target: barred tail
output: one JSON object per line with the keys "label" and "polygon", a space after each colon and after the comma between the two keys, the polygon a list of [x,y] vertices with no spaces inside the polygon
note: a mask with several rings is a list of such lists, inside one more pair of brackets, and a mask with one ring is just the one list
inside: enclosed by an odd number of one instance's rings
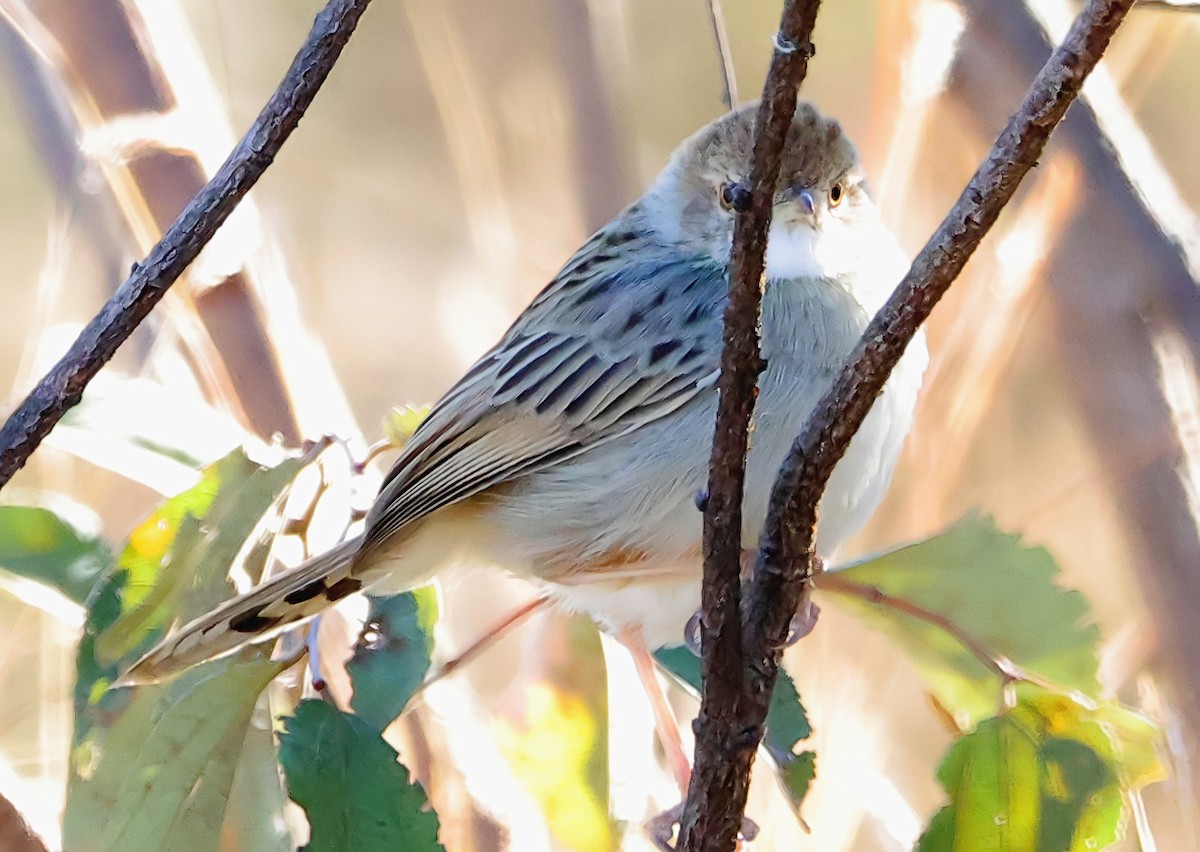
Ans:
{"label": "barred tail", "polygon": [[278,634],[288,627],[314,616],[335,602],[361,588],[362,583],[350,574],[353,556],[363,541],[360,536],[345,541],[329,551],[275,577],[242,595],[226,602],[211,612],[189,623],[164,639],[141,658],[117,681],[116,685],[123,686],[157,681],[200,663],[229,653],[245,645],[262,641]]}

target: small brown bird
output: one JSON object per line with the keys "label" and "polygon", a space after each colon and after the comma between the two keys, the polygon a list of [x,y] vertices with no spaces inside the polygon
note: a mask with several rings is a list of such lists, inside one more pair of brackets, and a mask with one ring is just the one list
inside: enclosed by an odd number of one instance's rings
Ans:
{"label": "small brown bird", "polygon": [[[184,626],[145,655],[125,676],[124,683],[154,680],[276,633],[360,589],[392,594],[426,583],[452,563],[489,563],[528,579],[637,647],[680,644],[700,598],[701,520],[694,498],[706,487],[714,424],[735,202],[748,177],[756,106],[749,105],[709,123],[684,142],[644,195],[590,238],[496,344],[439,400],[392,467],[367,518],[364,532]],[[746,471],[743,543],[753,549],[765,518],[770,487],[791,442],[843,363],[869,319],[907,269],[907,261],[868,196],[854,148],[836,123],[801,103],[788,133],[769,236],[761,317],[762,353],[765,358]],[[914,341],[837,469],[821,504],[819,550],[827,554],[856,530],[880,502],[909,427],[927,356],[920,337]]]}

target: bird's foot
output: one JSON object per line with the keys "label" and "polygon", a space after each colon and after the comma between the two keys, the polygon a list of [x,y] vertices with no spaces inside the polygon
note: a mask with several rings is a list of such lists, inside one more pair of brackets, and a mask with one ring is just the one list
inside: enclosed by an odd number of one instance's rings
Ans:
{"label": "bird's foot", "polygon": [[801,604],[789,625],[789,632],[784,647],[790,647],[811,633],[816,626],[820,610],[819,605],[807,598]]}
{"label": "bird's foot", "polygon": [[[663,852],[676,852],[676,835],[684,809],[684,801],[657,815],[646,822],[645,828],[654,846]],[[757,836],[760,829],[751,819],[743,817],[736,849],[743,849],[745,843],[751,843]]]}
{"label": "bird's foot", "polygon": [[646,822],[645,829],[651,841],[655,847],[663,852],[674,852],[675,848],[674,844],[676,829],[682,817],[684,803],[682,802],[653,817]]}
{"label": "bird's foot", "polygon": [[685,627],[684,638],[684,644],[697,658],[702,655],[701,635],[702,637],[702,611],[697,611],[688,621]]}
{"label": "bird's foot", "polygon": [[[820,608],[812,599],[810,589],[806,589],[805,593],[790,623],[788,635],[783,647],[790,647],[811,633],[815,627],[820,613]],[[701,657],[702,613],[697,611],[689,620],[685,628],[684,645],[697,657]]]}
{"label": "bird's foot", "polygon": [[820,613],[820,608],[811,598],[811,586],[805,588],[804,595],[789,625],[789,631],[784,647],[790,647],[811,633],[815,627]]}

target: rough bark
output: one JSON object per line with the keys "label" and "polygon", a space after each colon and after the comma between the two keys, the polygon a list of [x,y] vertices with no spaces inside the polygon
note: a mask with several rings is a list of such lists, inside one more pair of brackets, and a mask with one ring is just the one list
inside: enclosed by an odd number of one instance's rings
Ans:
{"label": "rough bark", "polygon": [[704,574],[702,598],[702,670],[704,686],[700,711],[695,723],[696,753],[687,802],[681,819],[679,848],[697,852],[733,849],[740,828],[757,740],[743,724],[742,695],[744,690],[742,634],[740,619],[740,564],[742,545],[742,504],[748,428],[754,405],[757,377],[762,368],[757,327],[766,244],[782,148],[796,107],[797,91],[813,52],[811,36],[820,0],[789,0],[784,8],[775,51],[758,110],[755,141],[749,183],[749,204],[736,218],[719,387],[720,397],[704,515]]}

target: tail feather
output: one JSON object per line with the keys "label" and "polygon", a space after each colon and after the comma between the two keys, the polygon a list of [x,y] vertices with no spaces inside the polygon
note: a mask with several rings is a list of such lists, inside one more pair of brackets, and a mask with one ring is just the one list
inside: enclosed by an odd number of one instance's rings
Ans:
{"label": "tail feather", "polygon": [[335,602],[361,588],[362,582],[351,575],[352,559],[363,541],[361,536],[347,540],[324,553],[274,577],[244,594],[226,602],[211,612],[190,622],[164,639],[141,658],[115,684],[123,686],[157,681],[202,662],[228,654],[247,644],[263,641],[302,621],[314,616]]}

